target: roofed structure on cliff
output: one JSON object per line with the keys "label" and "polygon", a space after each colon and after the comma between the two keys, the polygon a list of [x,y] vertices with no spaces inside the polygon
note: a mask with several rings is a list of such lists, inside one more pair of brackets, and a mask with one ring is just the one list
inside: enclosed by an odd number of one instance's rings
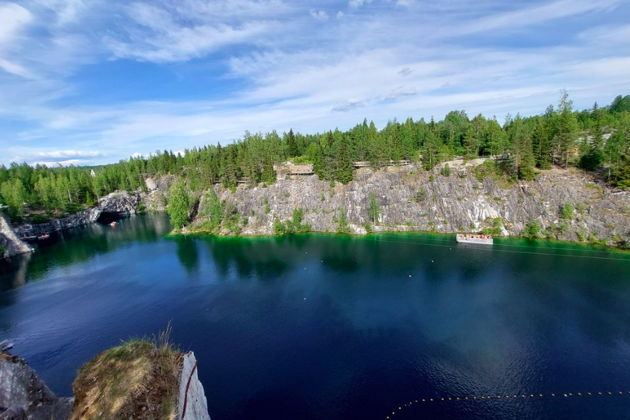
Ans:
{"label": "roofed structure on cliff", "polygon": [[313,175],[314,174],[313,165],[311,164],[294,164],[290,162],[286,162],[278,165],[274,165],[274,170],[276,173],[277,179],[291,179],[297,177]]}

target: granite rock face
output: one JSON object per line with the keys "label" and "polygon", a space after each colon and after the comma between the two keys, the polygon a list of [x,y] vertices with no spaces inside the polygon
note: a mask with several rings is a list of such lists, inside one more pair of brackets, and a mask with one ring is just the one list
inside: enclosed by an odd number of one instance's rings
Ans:
{"label": "granite rock face", "polygon": [[99,199],[95,207],[75,213],[67,217],[40,224],[25,224],[18,226],[14,229],[17,236],[22,239],[30,238],[92,223],[97,221],[101,215],[107,213],[121,215],[126,215],[135,214],[140,202],[140,193],[115,192],[103,197]]}
{"label": "granite rock face", "polygon": [[34,370],[21,358],[2,352],[0,356],[0,419],[64,420],[69,418],[73,404],[73,398],[57,398],[38,377]]}
{"label": "granite rock face", "polygon": [[[571,241],[595,240],[621,246],[630,243],[630,191],[617,191],[608,187],[590,175],[578,170],[555,169],[541,172],[535,180],[508,184],[492,178],[478,180],[470,166],[465,165],[452,167],[450,176],[441,176],[438,167],[429,172],[411,165],[374,171],[365,167],[356,171],[354,180],[346,185],[319,180],[316,175],[290,180],[280,180],[268,187],[240,185],[235,192],[216,187],[219,198],[233,207],[245,218],[241,235],[265,235],[274,234],[274,220],[287,221],[295,208],[304,210],[303,223],[309,224],[314,232],[336,232],[339,212],[345,212],[351,234],[366,234],[366,227],[376,231],[431,231],[443,233],[474,232],[494,226],[504,235],[521,236],[527,224],[534,221],[541,227],[541,236]],[[191,231],[201,227],[207,216],[207,201],[202,199],[197,217],[191,227]],[[380,206],[377,224],[370,220],[368,210],[372,194]],[[571,215],[563,218],[561,208],[568,204],[573,210]]]}
{"label": "granite rock face", "polygon": [[197,369],[197,361],[193,352],[189,352],[184,355],[182,363],[182,369],[180,375],[180,383],[178,397],[177,419],[184,420],[210,420],[207,404],[207,400],[205,395],[203,386],[198,378]]}
{"label": "granite rock face", "polygon": [[166,207],[168,191],[175,179],[175,175],[164,175],[159,177],[150,177],[145,179],[146,193],[142,195],[142,204],[148,209],[154,211],[164,211]]}
{"label": "granite rock face", "polygon": [[21,254],[29,253],[33,251],[31,247],[20,239],[16,234],[7,220],[4,215],[0,214],[0,258],[6,258]]}

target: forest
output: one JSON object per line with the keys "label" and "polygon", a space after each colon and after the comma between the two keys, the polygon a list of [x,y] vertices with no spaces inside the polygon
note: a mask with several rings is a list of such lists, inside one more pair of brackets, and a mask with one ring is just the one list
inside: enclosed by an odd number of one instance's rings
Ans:
{"label": "forest", "polygon": [[347,183],[353,179],[353,161],[368,161],[373,168],[380,168],[386,161],[405,159],[419,163],[427,170],[455,156],[470,158],[499,155],[503,157],[493,170],[510,179],[533,179],[539,170],[561,167],[575,166],[587,171],[595,171],[614,187],[630,190],[630,95],[616,97],[609,106],[600,107],[596,104],[590,109],[575,111],[567,93],[563,92],[557,105],[548,107],[543,114],[527,117],[507,115],[502,125],[495,119],[478,115],[471,118],[462,110],[449,112],[442,121],[409,118],[403,122],[391,121],[380,130],[372,122],[365,121],[346,131],[335,130],[318,134],[282,133],[253,134],[246,132],[242,139],[225,146],[213,145],[187,150],[183,154],[175,154],[171,151],[159,151],[148,157],[132,158],[112,164],[95,167],[57,167],[53,168],[16,163],[0,167],[0,205],[15,223],[24,220],[37,223],[93,206],[98,198],[117,190],[131,191],[145,188],[144,177],[171,174],[180,176],[189,191],[204,191],[217,182],[228,188],[234,188],[239,180],[253,184],[275,182],[274,165],[288,160],[297,163],[311,163],[319,178],[333,182]]}

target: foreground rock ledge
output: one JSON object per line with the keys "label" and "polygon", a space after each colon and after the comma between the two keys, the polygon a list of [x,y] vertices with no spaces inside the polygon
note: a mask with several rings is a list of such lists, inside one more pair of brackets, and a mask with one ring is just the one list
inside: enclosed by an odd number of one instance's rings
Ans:
{"label": "foreground rock ledge", "polygon": [[81,368],[73,384],[75,398],[59,398],[52,393],[23,359],[5,352],[0,353],[0,419],[48,419],[62,420],[71,419],[115,419],[119,418],[209,420],[206,396],[197,375],[197,362],[193,352],[183,353],[173,349],[168,345],[157,346],[148,340],[134,340],[101,353]]}

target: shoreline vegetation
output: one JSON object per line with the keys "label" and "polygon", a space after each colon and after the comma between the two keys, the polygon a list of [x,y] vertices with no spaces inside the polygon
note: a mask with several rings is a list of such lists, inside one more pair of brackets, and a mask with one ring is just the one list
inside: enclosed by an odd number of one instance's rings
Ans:
{"label": "shoreline vegetation", "polygon": [[[458,246],[455,237],[457,233],[445,233],[426,231],[418,231],[409,230],[405,231],[384,231],[365,233],[348,233],[312,231],[295,233],[239,235],[224,235],[202,231],[181,232],[173,231],[164,236],[168,239],[198,239],[210,238],[222,240],[256,240],[281,239],[295,237],[320,236],[356,239],[366,239],[390,236],[397,239],[408,237],[438,238],[448,238],[448,241],[443,240],[444,246]],[[528,246],[535,247],[545,244],[544,248],[557,250],[570,249],[580,250],[589,248],[601,251],[610,251],[624,255],[630,256],[630,248],[624,248],[597,242],[580,242],[547,238],[531,238],[524,236],[499,236],[494,238],[495,244],[491,247],[479,247],[479,249],[488,250],[497,249],[496,246],[516,246],[508,242],[525,242]],[[546,247],[555,244],[562,247]],[[462,246],[469,246],[469,243]]]}
{"label": "shoreline vegetation", "polygon": [[[627,191],[630,187],[630,95],[616,97],[610,105],[576,112],[565,91],[556,106],[549,106],[543,114],[527,117],[507,115],[504,125],[481,115],[471,118],[462,110],[449,112],[441,121],[408,118],[403,123],[393,120],[380,130],[367,120],[346,131],[336,130],[318,134],[283,133],[247,134],[242,139],[226,146],[206,146],[175,154],[169,150],[104,166],[51,168],[15,163],[0,167],[0,210],[8,215],[13,225],[40,225],[95,206],[99,199],[116,191],[128,191],[144,197],[137,210],[150,209],[166,210],[176,231],[227,236],[278,235],[312,231],[363,234],[381,231],[409,231],[450,233],[479,233],[563,240],[625,248],[630,241],[623,227],[628,221]],[[563,190],[563,182],[571,183],[568,196]]]}
{"label": "shoreline vegetation", "polygon": [[[115,191],[146,191],[146,178],[167,175],[176,176],[189,192],[203,192],[217,184],[233,191],[238,184],[271,185],[277,181],[275,165],[288,161],[295,165],[309,164],[319,179],[346,184],[354,178],[354,163],[359,162],[376,169],[397,161],[416,162],[426,171],[458,156],[470,159],[502,156],[493,167],[486,167],[479,176],[501,176],[508,182],[535,179],[538,170],[574,167],[600,175],[603,180],[615,188],[630,189],[630,95],[616,97],[609,106],[599,107],[597,103],[590,109],[575,112],[567,93],[563,92],[557,106],[549,106],[543,114],[527,117],[507,115],[502,125],[495,119],[478,115],[471,119],[463,110],[450,111],[441,121],[408,118],[403,122],[391,121],[379,131],[373,123],[366,120],[346,131],[335,130],[317,134],[301,134],[290,131],[280,135],[274,131],[266,134],[246,132],[243,139],[226,146],[215,145],[185,150],[183,154],[170,151],[159,151],[147,157],[130,158],[114,164],[88,167],[46,167],[15,163],[0,166],[0,208],[4,208],[13,223],[40,223],[92,207],[99,198]],[[450,175],[450,168],[443,167],[440,174],[446,176]]]}

